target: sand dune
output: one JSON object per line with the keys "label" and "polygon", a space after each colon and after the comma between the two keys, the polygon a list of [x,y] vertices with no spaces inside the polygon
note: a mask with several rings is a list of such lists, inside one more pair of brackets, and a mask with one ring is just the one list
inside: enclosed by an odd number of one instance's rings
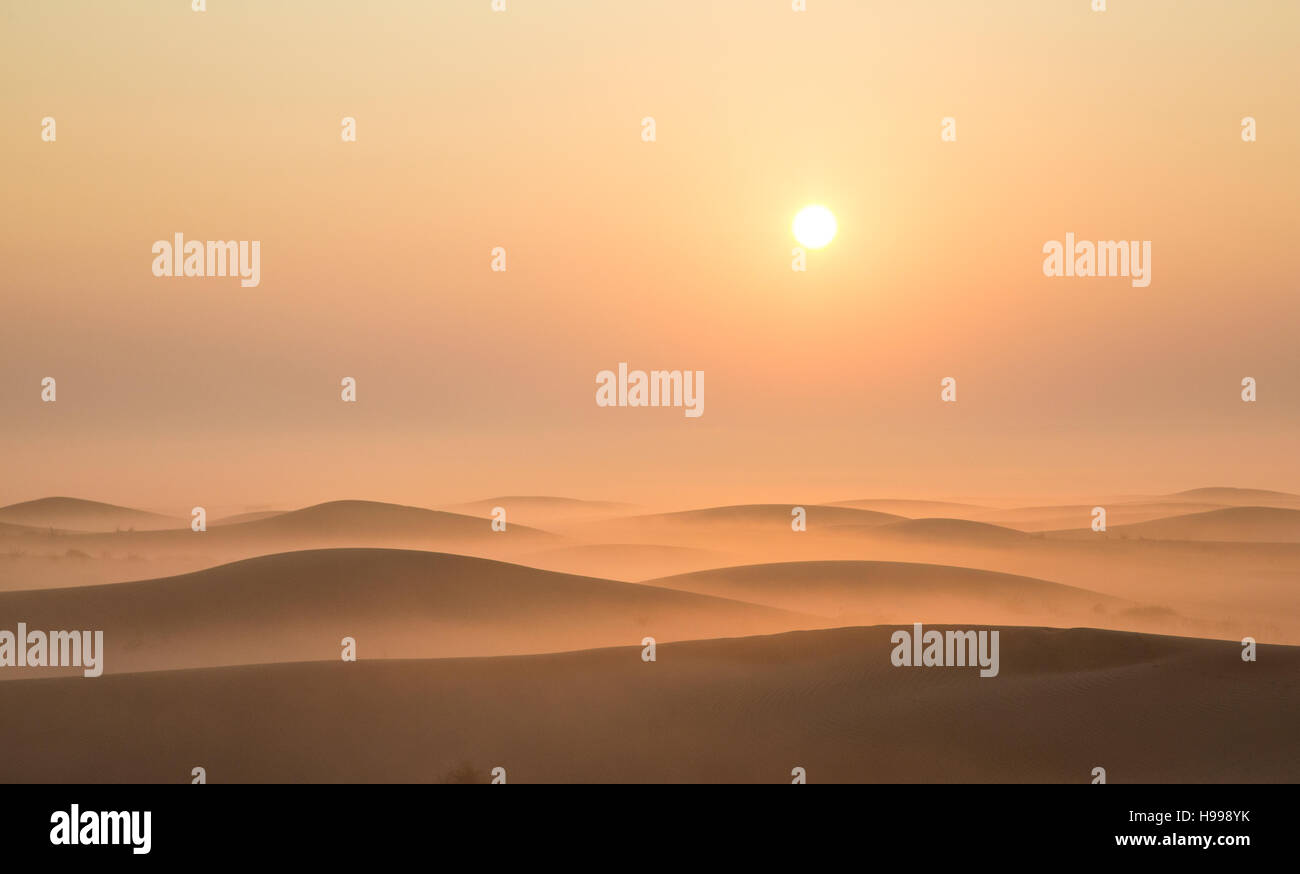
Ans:
{"label": "sand dune", "polygon": [[446,506],[444,510],[462,514],[486,518],[490,517],[496,507],[505,508],[508,520],[516,520],[524,524],[548,527],[561,524],[627,515],[637,512],[637,507],[631,504],[602,501],[592,501],[550,496],[501,496],[477,501]]}
{"label": "sand dune", "polygon": [[968,520],[937,518],[920,518],[878,527],[867,532],[870,537],[923,542],[941,541],[947,544],[958,545],[974,544],[984,546],[996,545],[1011,546],[1028,542],[1033,539],[1030,534],[1012,528]]}
{"label": "sand dune", "polygon": [[[1090,531],[1091,507],[1066,505],[1001,509],[898,500],[807,506],[807,531],[791,530],[791,504],[742,505],[649,515],[616,505],[537,498],[491,499],[510,514],[506,533],[492,532],[484,507],[461,506],[482,516],[355,500],[209,521],[209,531],[161,530],[108,530],[67,532],[0,518],[0,590],[0,627],[104,630],[106,677],[54,677],[55,669],[0,669],[0,709],[31,716],[0,722],[0,745],[24,754],[0,758],[0,780],[188,780],[191,767],[204,765],[211,780],[455,780],[505,766],[512,781],[650,780],[788,782],[791,767],[806,767],[811,781],[1090,780],[1093,766],[1106,766],[1110,782],[1296,780],[1300,761],[1292,736],[1300,718],[1300,649],[1263,645],[1257,663],[1241,663],[1239,638],[1300,644],[1300,508],[1236,504],[1256,494],[1217,489],[1107,503],[1109,532]],[[1001,674],[981,680],[974,670],[892,668],[888,633],[913,623],[994,626],[1002,631]],[[659,640],[658,662],[641,662],[639,642],[647,634]],[[339,660],[344,636],[356,638],[359,664]],[[1065,530],[1040,530],[1050,520],[1069,517]],[[93,580],[113,585],[55,588]],[[1178,633],[1200,640],[1128,632]],[[541,530],[522,520],[554,520]]]}
{"label": "sand dune", "polygon": [[293,538],[321,539],[358,537],[404,539],[436,538],[457,539],[482,538],[548,539],[549,535],[524,525],[508,524],[505,532],[493,532],[489,520],[444,511],[370,501],[344,500],[329,502],[252,521],[222,527],[221,537],[231,539],[247,537],[276,539]]}
{"label": "sand dune", "polygon": [[[635,584],[568,575],[471,557],[399,550],[341,549],[288,553],[251,559],[178,577],[101,586],[0,594],[0,614],[9,629],[21,620],[34,629],[94,629],[104,631],[107,673],[340,658],[342,637],[354,637],[363,658],[428,658],[556,651],[639,642],[646,634],[662,641],[708,636],[730,636],[831,625],[809,616],[719,598]],[[22,669],[0,669],[0,680],[45,675],[53,668]]]}
{"label": "sand dune", "polygon": [[100,502],[67,497],[49,497],[10,505],[0,508],[0,521],[38,529],[68,531],[109,532],[133,529],[141,531],[184,527],[188,523],[181,519]]}
{"label": "sand dune", "polygon": [[1280,492],[1246,489],[1209,488],[1192,490],[1172,495],[1146,497],[1124,496],[1099,497],[1088,503],[998,508],[965,503],[933,501],[871,500],[837,502],[832,505],[881,510],[915,518],[940,517],[984,522],[1031,532],[1077,529],[1090,530],[1093,507],[1106,507],[1110,526],[1134,524],[1170,517],[1246,505],[1288,508],[1300,508],[1300,497]]}
{"label": "sand dune", "polygon": [[60,535],[52,538],[46,533],[17,535],[0,540],[0,590],[86,585],[184,573],[258,555],[317,548],[360,547],[435,550],[504,558],[565,542],[555,535],[513,522],[503,531],[493,531],[489,520],[441,511],[369,501],[335,501],[244,522],[210,525],[205,532],[194,532],[187,526],[179,530]]}
{"label": "sand dune", "polygon": [[989,507],[973,504],[956,502],[895,499],[859,499],[855,500],[830,502],[828,506],[846,507],[878,511],[912,518],[929,517],[969,518],[968,514],[976,514],[990,511]]}
{"label": "sand dune", "polygon": [[279,510],[264,510],[260,511],[253,511],[236,514],[229,516],[225,516],[209,522],[209,525],[225,525],[238,524],[246,522],[258,521],[278,516],[291,511]]}
{"label": "sand dune", "polygon": [[863,561],[824,561],[779,563],[725,568],[649,580],[646,584],[729,598],[829,617],[842,624],[971,622],[977,624],[1011,624],[1078,625],[1131,628],[1139,624],[1125,614],[1140,605],[1094,592],[1037,579],[966,568],[914,563]]}
{"label": "sand dune", "polygon": [[1097,506],[1105,506],[1109,526],[1138,523],[1167,517],[1224,508],[1225,504],[1215,503],[1168,501],[1107,502],[1100,500],[1092,504],[1018,508],[986,511],[969,517],[978,520],[1031,532],[1065,530],[1091,531],[1093,509]]}
{"label": "sand dune", "polygon": [[[623,541],[708,550],[733,558],[729,565],[828,560],[870,560],[963,566],[1048,580],[1171,611],[1177,616],[1162,614],[1171,624],[1137,627],[1169,633],[1238,637],[1248,635],[1274,643],[1300,643],[1300,548],[1290,543],[1139,540],[1113,528],[1108,536],[1090,531],[1031,532],[969,520],[904,519],[884,514],[871,514],[864,525],[828,516],[809,506],[807,531],[791,532],[787,518],[790,506],[784,504],[726,508],[642,517],[570,531],[571,536],[600,540],[620,536]],[[605,572],[631,579],[634,568],[625,563]],[[710,569],[702,563],[678,572]],[[1249,533],[1254,521],[1247,519],[1242,527]],[[657,575],[651,567],[639,579]]]}
{"label": "sand dune", "polygon": [[1132,525],[1109,526],[1102,536],[1112,538],[1142,538],[1171,540],[1300,543],[1300,510],[1270,507],[1241,506],[1176,516]]}
{"label": "sand dune", "polygon": [[905,516],[857,508],[792,503],[788,504],[756,504],[713,507],[668,513],[640,515],[594,522],[577,529],[562,529],[575,539],[596,542],[656,543],[662,545],[692,546],[726,551],[738,543],[746,550],[756,543],[781,543],[797,548],[806,538],[806,533],[792,529],[794,507],[803,507],[808,531],[834,526],[854,525],[865,528],[907,521]]}
{"label": "sand dune", "polygon": [[803,506],[810,524],[829,525],[882,525],[906,520],[898,514],[836,506],[801,504],[751,504],[715,507],[635,517],[628,521],[651,526],[659,524],[723,524],[756,525],[790,531],[793,507]]}
{"label": "sand dune", "polygon": [[1245,505],[1290,508],[1300,508],[1300,496],[1258,489],[1204,488],[1167,495],[1143,497],[1133,496],[1100,496],[1087,503],[1038,506],[999,507],[959,502],[931,501],[910,501],[897,499],[863,500],[833,502],[832,506],[844,506],[885,511],[913,518],[950,518],[985,522],[1032,532],[1075,529],[1090,529],[1094,506],[1105,506],[1111,526],[1139,523],[1169,517]]}
{"label": "sand dune", "polygon": [[1183,500],[1199,500],[1243,506],[1262,506],[1292,508],[1300,508],[1300,495],[1272,490],[1223,487],[1210,487],[1193,489],[1173,494],[1167,497]]}
{"label": "sand dune", "polygon": [[1091,782],[1093,767],[1105,767],[1108,782],[1294,782],[1300,779],[1300,751],[1293,736],[1300,719],[1300,649],[1262,646],[1256,663],[1244,663],[1236,643],[1089,630],[1000,629],[1000,674],[988,679],[967,668],[903,668],[890,665],[890,626],[669,644],[659,648],[657,662],[644,663],[637,646],[559,654],[456,660],[327,662],[0,683],[0,709],[26,717],[0,721],[0,748],[24,753],[0,757],[0,780],[7,782],[189,782],[192,768],[203,766],[211,782],[489,781],[491,768],[502,766],[513,783],[590,781],[789,782],[792,767],[804,767],[810,782]]}
{"label": "sand dune", "polygon": [[529,566],[551,570],[615,579],[636,581],[649,576],[663,576],[731,564],[732,557],[720,551],[689,547],[648,544],[611,543],[607,544],[588,544],[550,549],[522,556],[521,561]]}
{"label": "sand dune", "polygon": [[980,537],[978,529],[945,537],[922,525],[907,536],[895,536],[888,527],[876,529],[834,529],[821,539],[804,542],[800,551],[752,538],[747,553],[745,544],[732,543],[732,550],[768,561],[806,560],[811,553],[824,558],[913,562],[960,566],[1038,578],[1175,610],[1180,617],[1177,624],[1155,626],[1162,633],[1239,637],[1248,635],[1275,643],[1300,644],[1300,544],[1290,543],[1136,539],[1111,532],[1060,532]]}
{"label": "sand dune", "polygon": [[[807,505],[807,531],[790,530],[790,504],[746,505],[592,521],[562,528],[569,537],[553,537],[512,520],[506,533],[492,533],[487,519],[397,505],[343,501],[237,524],[213,524],[207,532],[176,531],[56,535],[33,529],[0,527],[0,591],[81,585],[172,576],[262,554],[336,546],[425,549],[491,558],[609,579],[639,580],[745,564],[803,561],[865,560],[968,567],[1066,584],[1145,606],[1142,615],[1158,623],[1131,625],[1116,614],[1089,624],[1171,633],[1235,637],[1248,635],[1272,643],[1300,643],[1300,542],[1253,542],[1250,538],[1288,538],[1295,511],[1237,507],[1186,522],[1192,513],[1144,530],[1115,525],[1103,535],[1086,530],[1029,533],[968,519],[913,519],[864,509]],[[1216,541],[1154,539],[1159,534],[1188,539],[1199,532]],[[1024,622],[1062,624],[1060,616],[1037,616]]]}

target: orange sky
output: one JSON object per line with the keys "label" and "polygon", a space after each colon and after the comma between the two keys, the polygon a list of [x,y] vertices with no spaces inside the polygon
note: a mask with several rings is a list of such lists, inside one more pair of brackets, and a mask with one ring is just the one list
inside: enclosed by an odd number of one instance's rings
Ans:
{"label": "orange sky", "polygon": [[[1094,14],[1086,1],[871,3],[810,0],[807,14],[772,2],[523,2],[496,15],[482,2],[264,3],[212,0],[203,14],[173,2],[7,4],[1,9],[0,210],[0,504],[58,493],[153,507],[295,505],[348,496],[428,504],[500,494],[546,493],[670,504],[890,496],[1091,495],[1233,485],[1300,491],[1300,302],[1295,228],[1300,227],[1300,66],[1293,58],[1300,8],[1293,2],[1117,2]],[[705,371],[705,414],[595,406],[595,374],[618,365]],[[263,281],[154,278],[150,245],[179,232],[192,239],[261,240]],[[1070,231],[1082,239],[1152,240],[1154,280],[1044,278],[1041,245]],[[805,203],[824,203],[838,215],[840,235],[800,273],[790,271],[790,218]],[[358,379],[358,404],[339,401],[341,377]],[[943,376],[958,379],[958,404],[938,400]],[[1240,141],[1243,115],[1258,118],[1259,142]],[[43,376],[58,378],[58,402],[40,403]],[[1241,377],[1258,379],[1258,403],[1240,401]],[[358,142],[340,142],[341,117],[357,118]],[[942,117],[957,118],[958,142],[939,141]],[[507,272],[489,270],[491,247],[507,247]],[[656,118],[658,142],[641,142],[641,117]],[[57,142],[40,141],[42,117],[56,118]]]}

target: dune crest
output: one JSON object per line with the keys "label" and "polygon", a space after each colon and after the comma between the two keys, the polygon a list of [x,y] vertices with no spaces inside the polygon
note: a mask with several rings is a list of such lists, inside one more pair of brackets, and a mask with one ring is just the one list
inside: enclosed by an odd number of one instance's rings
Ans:
{"label": "dune crest", "polygon": [[[1001,674],[990,680],[966,668],[896,668],[890,664],[892,626],[882,626],[666,644],[654,663],[644,663],[637,645],[548,655],[421,661],[321,662],[0,683],[0,709],[42,715],[42,720],[0,720],[0,745],[27,753],[0,758],[0,778],[8,782],[186,782],[196,761],[224,782],[442,782],[464,772],[486,783],[494,766],[506,767],[511,782],[714,782],[789,783],[792,766],[805,767],[810,782],[1090,782],[1092,768],[1103,764],[1112,783],[1300,781],[1293,726],[1300,723],[1300,697],[1290,693],[1300,672],[1300,648],[1263,646],[1258,663],[1243,664],[1236,643],[1089,630],[1001,628]],[[1224,755],[1225,743],[1250,755]]]}
{"label": "dune crest", "polygon": [[69,497],[48,497],[0,507],[0,522],[38,529],[52,529],[69,532],[107,532],[133,530],[158,530],[185,527],[187,520],[101,502]]}
{"label": "dune crest", "polygon": [[[341,658],[341,638],[353,637],[364,658],[436,658],[547,652],[636,643],[646,635],[664,641],[695,637],[732,636],[830,625],[814,616],[719,597],[547,571],[486,559],[441,553],[372,549],[333,549],[295,552],[258,557],[176,577],[87,587],[0,593],[0,615],[41,628],[92,628],[104,631],[106,673]],[[53,669],[0,669],[0,681],[48,676]]]}

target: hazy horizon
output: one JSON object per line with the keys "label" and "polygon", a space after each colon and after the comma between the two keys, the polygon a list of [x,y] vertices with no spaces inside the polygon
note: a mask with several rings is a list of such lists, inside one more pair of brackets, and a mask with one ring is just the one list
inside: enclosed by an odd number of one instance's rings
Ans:
{"label": "hazy horizon", "polygon": [[[1013,495],[920,495],[905,493],[852,493],[811,496],[802,493],[767,495],[745,500],[680,500],[636,501],[622,500],[616,495],[590,495],[526,493],[471,494],[446,496],[424,495],[410,499],[380,498],[365,494],[345,494],[300,501],[226,502],[203,504],[208,513],[228,514],[264,511],[290,511],[328,503],[354,501],[371,502],[438,510],[495,500],[526,499],[545,499],[621,505],[629,511],[659,512],[696,510],[731,506],[804,504],[810,506],[824,506],[857,501],[896,501],[905,503],[970,504],[996,510],[1133,502],[1172,497],[1205,489],[1227,489],[1270,492],[1300,499],[1300,493],[1258,487],[1221,486],[1196,486],[1167,492],[1097,493],[1064,494],[1044,493]],[[192,502],[178,501],[156,504],[119,500],[111,497],[80,494],[51,493],[9,499],[0,494],[0,508],[50,499],[68,499],[113,505],[129,509],[187,518],[192,508]],[[1240,506],[1256,506],[1247,502]]]}
{"label": "hazy horizon", "polygon": [[[197,16],[183,3],[6,5],[0,140],[5,157],[0,243],[7,314],[0,322],[0,502],[64,494],[141,506],[308,504],[345,496],[420,504],[503,494],[562,494],[669,506],[818,498],[1161,493],[1216,484],[1300,492],[1299,298],[1290,229],[1300,226],[1300,127],[1287,68],[1300,5],[1149,2],[1092,13],[1086,4],[936,2],[922,16],[906,5],[821,1],[797,16],[784,3],[516,4],[499,16],[469,4],[384,3],[357,13],[305,3],[222,2]],[[594,375],[619,364],[707,373],[706,411],[599,408]],[[1070,232],[1082,239],[1152,241],[1153,282],[1044,277],[1042,246]],[[261,240],[261,281],[153,277],[151,244],[179,232],[191,239]],[[824,203],[838,216],[839,236],[792,272],[790,218],[806,203]],[[939,402],[942,378],[958,380],[957,403]],[[339,401],[342,377],[357,379],[357,403]],[[58,402],[41,403],[41,379],[57,378]],[[1242,117],[1258,119],[1258,141],[1241,141]],[[340,142],[341,118],[356,118],[357,141]],[[955,117],[957,141],[940,141],[940,120]],[[1258,401],[1240,400],[1243,377],[1257,379]],[[508,250],[507,271],[489,269],[495,246]],[[44,116],[57,119],[57,142],[40,139]],[[657,141],[641,141],[644,116],[657,119]]]}

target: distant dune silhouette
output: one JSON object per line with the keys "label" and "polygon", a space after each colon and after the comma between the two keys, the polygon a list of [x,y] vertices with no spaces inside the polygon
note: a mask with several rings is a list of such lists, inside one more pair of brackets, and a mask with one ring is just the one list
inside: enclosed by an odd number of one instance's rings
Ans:
{"label": "distant dune silhouette", "polygon": [[370,536],[399,538],[441,537],[458,539],[513,535],[517,538],[545,538],[549,535],[526,526],[508,524],[505,532],[493,532],[488,520],[457,513],[379,502],[341,499],[233,525],[222,526],[221,535],[225,537],[253,536],[262,537],[296,537],[317,538]]}
{"label": "distant dune silhouette", "polygon": [[505,509],[508,519],[515,519],[525,524],[545,527],[563,523],[568,523],[626,515],[637,512],[636,505],[606,501],[593,501],[551,496],[501,496],[482,500],[445,506],[441,509],[457,513],[488,518],[498,506]]}
{"label": "distant dune silhouette", "polygon": [[523,556],[520,560],[531,566],[573,573],[636,581],[651,576],[661,576],[729,564],[730,557],[722,552],[692,547],[630,543],[601,543],[550,548]]}
{"label": "distant dune silhouette", "polygon": [[1094,504],[1035,507],[1027,507],[987,511],[968,518],[1032,532],[1059,530],[1091,530],[1094,506],[1105,506],[1109,526],[1148,521],[1161,518],[1223,508],[1224,504],[1214,503],[1170,501],[1102,502]]}
{"label": "distant dune silhouette", "polygon": [[886,525],[867,532],[870,536],[897,539],[924,541],[939,540],[948,544],[1009,545],[1027,542],[1033,539],[1029,534],[1012,528],[968,520],[936,518],[920,518]]}
{"label": "distant dune silhouette", "polygon": [[1241,505],[1264,506],[1300,507],[1300,495],[1272,490],[1224,487],[1207,487],[1183,491],[1170,496],[1185,499],[1201,500]]}
{"label": "distant dune silhouette", "polygon": [[65,531],[111,532],[120,529],[150,530],[183,527],[188,524],[186,520],[100,502],[68,497],[49,497],[0,507],[0,522],[42,529],[52,528]]}
{"label": "distant dune silhouette", "polygon": [[966,503],[941,501],[929,501],[898,499],[859,499],[855,500],[833,502],[829,506],[839,506],[890,513],[912,518],[942,516],[965,518],[966,514],[986,512],[991,508],[985,506]]}
{"label": "distant dune silhouette", "polygon": [[857,525],[867,527],[905,521],[907,517],[889,513],[838,506],[804,504],[748,504],[713,507],[682,511],[631,516],[591,522],[578,530],[565,529],[571,536],[606,542],[656,542],[668,545],[686,545],[709,549],[725,549],[738,543],[782,541],[795,544],[806,537],[806,533],[792,529],[794,507],[803,507],[808,531],[816,531],[831,526]]}
{"label": "distant dune silhouette", "polygon": [[1103,536],[1170,540],[1300,543],[1300,509],[1241,506],[1176,516],[1131,525],[1109,526]]}
{"label": "distant dune silhouette", "polygon": [[[188,522],[173,530],[102,533],[71,533],[52,538],[45,531],[0,532],[0,590],[84,585],[177,574],[265,554],[332,547],[423,549],[505,558],[565,542],[561,537],[518,523],[508,523],[505,531],[493,531],[488,519],[428,509],[369,501],[341,500],[239,522],[212,521],[205,532],[191,531]],[[69,561],[69,555],[83,556],[85,560]]]}

